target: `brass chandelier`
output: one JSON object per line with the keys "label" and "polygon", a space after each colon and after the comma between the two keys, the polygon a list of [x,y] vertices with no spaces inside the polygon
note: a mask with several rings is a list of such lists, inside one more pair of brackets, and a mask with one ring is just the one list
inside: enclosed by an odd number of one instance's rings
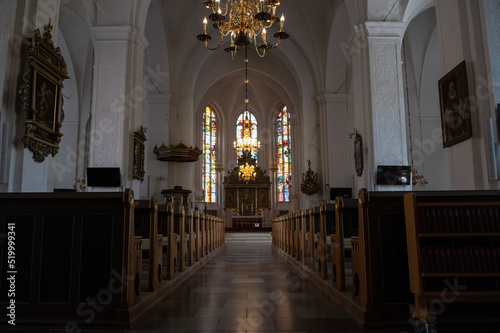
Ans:
{"label": "brass chandelier", "polygon": [[[207,21],[206,16],[203,21],[203,33],[197,36],[198,40],[203,41],[208,49],[214,50],[220,47],[224,38],[229,35],[231,39],[230,46],[226,47],[225,51],[230,53],[233,58],[239,47],[246,47],[253,41],[256,50],[260,57],[264,57],[266,50],[276,48],[282,39],[286,39],[290,37],[283,29],[285,19],[283,14],[280,18],[276,16],[276,9],[280,4],[280,0],[227,0],[226,5],[222,8],[219,0],[204,0],[205,7],[212,10],[212,14],[209,15],[209,19],[214,22],[213,27],[218,31],[220,38],[218,45],[214,47],[210,47],[208,43],[213,37],[207,33]],[[267,29],[271,28],[274,24],[280,22],[280,30],[272,35],[278,40],[274,45],[267,42]],[[262,44],[257,45],[257,36],[261,34]],[[229,20],[225,21],[227,14],[229,14]]]}

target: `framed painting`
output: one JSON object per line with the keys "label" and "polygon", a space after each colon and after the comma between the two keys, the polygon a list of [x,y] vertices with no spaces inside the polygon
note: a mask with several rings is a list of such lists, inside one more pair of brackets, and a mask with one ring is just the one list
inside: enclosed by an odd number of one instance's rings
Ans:
{"label": "framed painting", "polygon": [[145,158],[145,146],[144,142],[147,141],[145,133],[146,132],[145,128],[141,125],[138,131],[134,131],[134,154],[133,175],[133,179],[139,180],[142,182],[144,181],[145,169],[144,170]]}
{"label": "framed painting", "polygon": [[23,77],[22,84],[18,92],[25,114],[25,133],[22,139],[24,147],[32,151],[34,160],[42,163],[48,155],[56,156],[63,133],[59,132],[64,118],[62,94],[63,80],[68,78],[66,65],[59,48],[54,47],[51,34],[53,26],[49,24],[44,26],[43,36],[37,28],[33,38],[28,39],[27,49],[29,68]]}
{"label": "framed painting", "polygon": [[363,157],[363,144],[362,137],[356,130],[355,134],[354,147],[354,151],[355,169],[358,177],[361,177],[363,173],[363,164],[364,166]]}
{"label": "framed painting", "polygon": [[32,120],[34,121],[39,125],[44,127],[49,130],[54,131],[57,119],[56,118],[60,109],[60,90],[58,85],[55,81],[54,78],[42,73],[39,69],[35,69],[33,79],[32,100],[31,112],[32,110]]}
{"label": "framed painting", "polygon": [[472,137],[472,130],[471,113],[469,99],[466,62],[462,62],[439,80],[439,86],[440,108],[442,128],[443,147],[449,147],[466,140]]}

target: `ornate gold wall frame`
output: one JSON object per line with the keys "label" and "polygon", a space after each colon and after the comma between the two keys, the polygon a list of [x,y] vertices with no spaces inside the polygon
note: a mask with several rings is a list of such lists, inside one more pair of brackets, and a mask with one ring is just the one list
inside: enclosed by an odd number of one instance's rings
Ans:
{"label": "ornate gold wall frame", "polygon": [[54,156],[58,153],[59,143],[63,135],[60,131],[64,117],[62,96],[63,80],[68,78],[66,64],[61,54],[59,47],[55,48],[52,39],[51,31],[53,27],[50,23],[44,26],[43,36],[37,28],[33,38],[28,39],[27,49],[29,69],[23,76],[22,84],[18,92],[25,114],[25,134],[22,139],[24,147],[32,151],[34,160],[42,163],[49,154]]}
{"label": "ornate gold wall frame", "polygon": [[363,155],[363,143],[362,136],[355,129],[354,150],[355,169],[358,177],[361,177],[363,173],[364,166]]}
{"label": "ornate gold wall frame", "polygon": [[142,125],[141,125],[138,131],[134,131],[134,157],[133,174],[133,178],[139,180],[144,181],[145,169],[144,171],[145,155],[145,146],[144,142],[147,141],[145,133],[145,130]]}

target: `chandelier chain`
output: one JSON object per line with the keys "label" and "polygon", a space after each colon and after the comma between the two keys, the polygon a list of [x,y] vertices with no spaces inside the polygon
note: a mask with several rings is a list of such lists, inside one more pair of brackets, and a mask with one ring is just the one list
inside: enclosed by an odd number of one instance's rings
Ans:
{"label": "chandelier chain", "polygon": [[405,43],[405,39],[402,40],[404,74],[405,76],[405,84],[407,109],[409,134],[410,156],[411,167],[412,179],[412,184],[422,186],[428,184],[428,182],[423,175],[420,175],[414,166],[413,151],[413,141],[411,121],[410,102],[409,95],[407,65],[406,50]]}

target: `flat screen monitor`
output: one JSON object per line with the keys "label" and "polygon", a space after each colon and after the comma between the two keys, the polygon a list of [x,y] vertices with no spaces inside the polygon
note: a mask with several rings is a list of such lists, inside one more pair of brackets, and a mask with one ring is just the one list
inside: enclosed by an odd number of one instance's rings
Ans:
{"label": "flat screen monitor", "polygon": [[120,168],[116,167],[88,167],[87,170],[87,186],[104,187],[120,187]]}
{"label": "flat screen monitor", "polygon": [[377,168],[377,185],[410,185],[411,181],[411,166],[395,166],[379,165]]}
{"label": "flat screen monitor", "polygon": [[330,200],[335,200],[336,197],[340,196],[340,197],[349,199],[352,198],[352,188],[331,188],[330,191]]}

